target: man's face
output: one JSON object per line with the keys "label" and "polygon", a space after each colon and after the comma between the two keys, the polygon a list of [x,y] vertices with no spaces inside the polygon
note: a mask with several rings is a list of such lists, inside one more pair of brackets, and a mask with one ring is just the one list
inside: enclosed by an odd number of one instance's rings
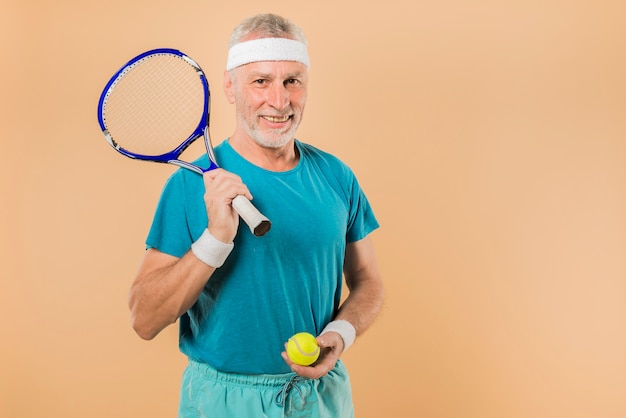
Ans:
{"label": "man's face", "polygon": [[246,64],[231,71],[225,78],[225,91],[230,103],[236,105],[237,123],[237,129],[244,132],[259,145],[266,148],[280,148],[286,145],[294,138],[302,118],[307,96],[308,73],[307,68],[304,64],[293,61],[265,61]]}

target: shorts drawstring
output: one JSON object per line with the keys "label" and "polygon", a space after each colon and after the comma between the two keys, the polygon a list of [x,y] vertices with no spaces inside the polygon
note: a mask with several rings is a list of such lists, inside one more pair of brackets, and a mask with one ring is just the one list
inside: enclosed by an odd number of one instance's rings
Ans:
{"label": "shorts drawstring", "polygon": [[307,379],[296,374],[294,374],[281,388],[275,395],[274,401],[279,407],[284,407],[289,391],[293,388],[297,390],[302,398],[302,390],[298,387],[297,383]]}

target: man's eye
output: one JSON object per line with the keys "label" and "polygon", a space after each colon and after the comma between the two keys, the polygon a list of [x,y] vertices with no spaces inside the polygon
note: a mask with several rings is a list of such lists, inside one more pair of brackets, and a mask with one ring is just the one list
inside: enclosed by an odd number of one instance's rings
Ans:
{"label": "man's eye", "polygon": [[299,81],[296,79],[289,79],[285,81],[285,85],[294,85],[298,83]]}

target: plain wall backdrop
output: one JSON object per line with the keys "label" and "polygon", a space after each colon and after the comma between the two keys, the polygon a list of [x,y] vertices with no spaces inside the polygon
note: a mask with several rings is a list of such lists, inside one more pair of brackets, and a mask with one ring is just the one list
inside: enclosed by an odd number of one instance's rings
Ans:
{"label": "plain wall backdrop", "polygon": [[0,347],[0,417],[174,417],[185,359],[177,350],[177,326],[169,327],[152,342],[141,341],[130,329],[126,294],[144,250],[143,244],[162,185],[175,168],[127,160],[108,147],[96,123],[97,100],[106,81],[126,60],[147,49],[170,46],[185,51],[203,65],[212,86],[212,137],[216,145],[229,135],[234,127],[234,112],[223,97],[221,82],[230,31],[241,19],[259,12],[277,12],[301,24],[308,36],[312,61],[309,100],[298,138],[338,155],[353,168],[373,205],[383,228],[373,234],[387,288],[386,305],[378,321],[344,356],[353,380],[357,417],[491,418],[554,417],[620,418],[626,416],[626,9],[621,0],[389,1],[238,2],[131,0],[109,2],[1,0],[0,138],[2,142],[0,228],[2,343]]}

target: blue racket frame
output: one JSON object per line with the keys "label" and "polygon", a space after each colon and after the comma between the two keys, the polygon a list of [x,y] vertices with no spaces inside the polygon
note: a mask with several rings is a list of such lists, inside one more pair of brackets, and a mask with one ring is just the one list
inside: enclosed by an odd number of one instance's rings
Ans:
{"label": "blue racket frame", "polygon": [[[130,60],[117,71],[105,86],[98,102],[98,121],[101,129],[108,143],[118,152],[130,158],[147,161],[173,164],[196,172],[201,174],[219,167],[216,162],[210,142],[209,130],[210,112],[210,90],[205,74],[197,62],[179,50],[168,48],[159,48],[144,52]],[[204,90],[205,98],[203,111],[197,127],[189,137],[173,150],[160,155],[145,155],[131,152],[118,145],[110,134],[105,123],[104,113],[108,96],[124,73],[132,69],[137,63],[150,56],[160,54],[169,54],[178,56],[187,62],[195,68]],[[202,168],[181,160],[177,158],[200,136],[204,137],[205,145],[209,158],[210,164],[209,168]]]}

